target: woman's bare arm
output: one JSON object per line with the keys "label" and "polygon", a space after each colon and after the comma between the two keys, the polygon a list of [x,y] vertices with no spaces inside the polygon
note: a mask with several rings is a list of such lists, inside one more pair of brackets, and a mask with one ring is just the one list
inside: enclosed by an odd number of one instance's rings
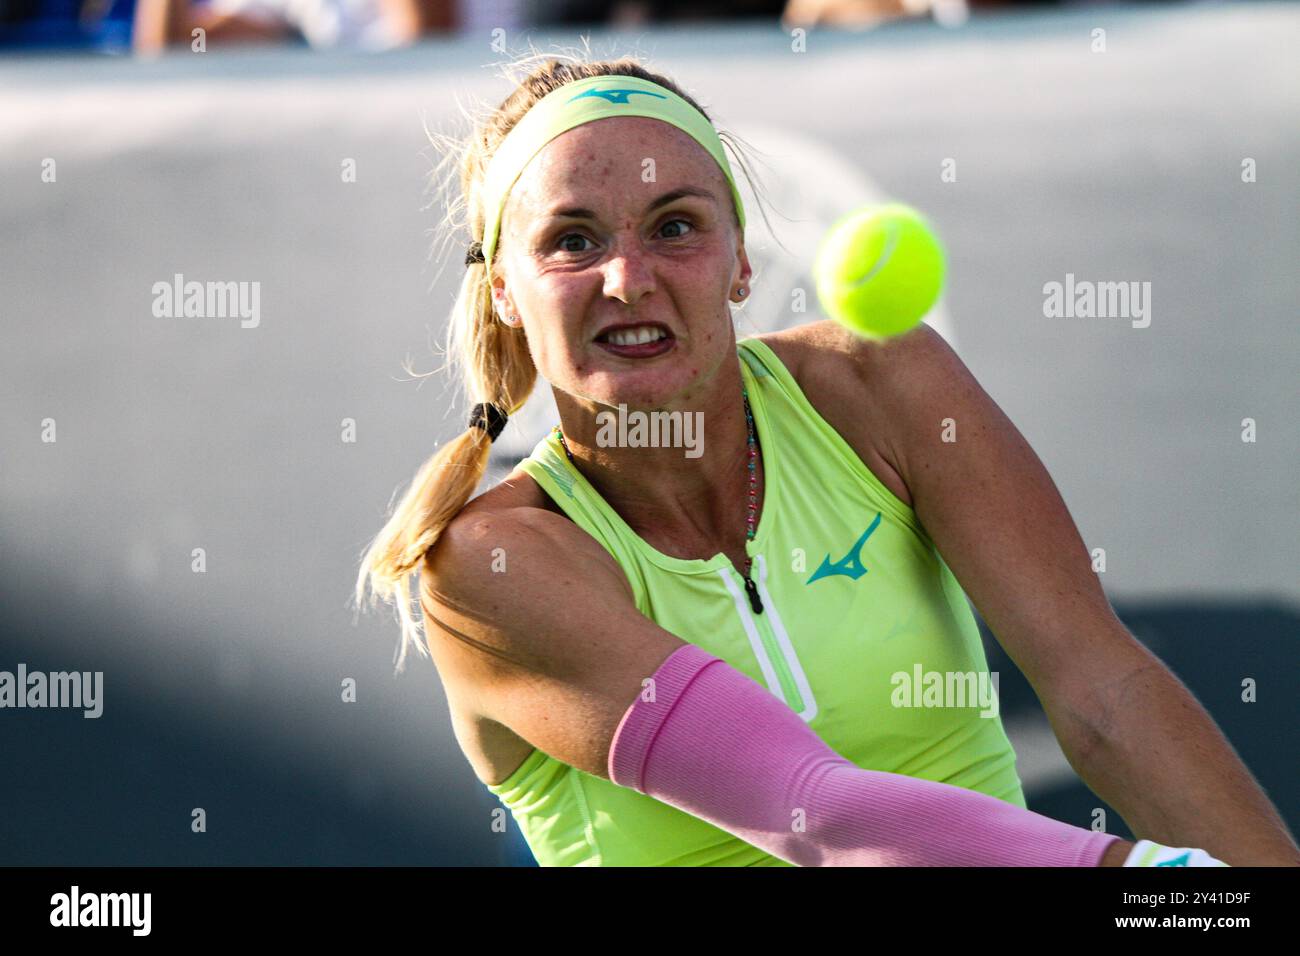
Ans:
{"label": "woman's bare arm", "polygon": [[448,691],[478,715],[502,724],[543,752],[591,774],[607,777],[609,744],[623,714],[664,659],[684,642],[637,611],[623,571],[597,542],[565,518],[540,509],[520,507],[496,512],[465,512],[450,524],[421,572],[421,599],[430,651]]}
{"label": "woman's bare arm", "polygon": [[840,331],[852,365],[839,373],[857,386],[857,404],[873,406],[872,421],[884,423],[889,459],[913,495],[917,515],[950,568],[1003,647],[1031,681],[1071,767],[1142,837],[1174,846],[1196,846],[1233,865],[1299,865],[1300,854],[1277,811],[1204,708],[1171,672],[1130,634],[1112,611],[1078,529],[1048,472],[1026,440],[938,333],[924,325],[881,346]]}

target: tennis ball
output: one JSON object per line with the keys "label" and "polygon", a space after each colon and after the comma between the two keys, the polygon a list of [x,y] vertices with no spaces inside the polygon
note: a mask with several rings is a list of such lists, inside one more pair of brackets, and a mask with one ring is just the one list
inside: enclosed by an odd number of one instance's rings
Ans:
{"label": "tennis ball", "polygon": [[898,335],[916,326],[937,302],[943,282],[946,261],[942,247],[926,220],[914,209],[901,203],[867,206],[851,212],[833,224],[818,249],[814,265],[814,279],[821,308],[830,317],[865,337],[882,338]]}

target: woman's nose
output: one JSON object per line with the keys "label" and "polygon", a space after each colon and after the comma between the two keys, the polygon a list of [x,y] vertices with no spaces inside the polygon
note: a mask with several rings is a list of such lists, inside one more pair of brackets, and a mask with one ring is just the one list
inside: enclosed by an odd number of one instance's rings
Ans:
{"label": "woman's nose", "polygon": [[618,243],[604,264],[604,291],[606,295],[631,304],[653,288],[654,278],[646,253],[634,239]]}

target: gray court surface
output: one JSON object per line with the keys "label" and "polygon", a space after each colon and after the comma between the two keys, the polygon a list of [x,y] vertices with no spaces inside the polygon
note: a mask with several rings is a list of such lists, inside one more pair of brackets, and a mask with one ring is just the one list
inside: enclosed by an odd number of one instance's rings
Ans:
{"label": "gray court surface", "polygon": [[[0,793],[0,864],[493,863],[515,859],[512,842],[491,831],[492,797],[476,782],[453,737],[435,671],[423,658],[393,677],[394,620],[354,614],[348,600],[360,550],[381,525],[389,498],[463,421],[467,406],[445,374],[414,382],[401,369],[434,370],[463,247],[440,258],[425,128],[458,132],[457,98],[498,100],[508,92],[487,35],[437,41],[382,58],[292,50],[173,55],[154,61],[14,57],[0,62],[0,669],[104,671],[104,715],[0,710],[7,779]],[[933,219],[951,252],[949,291],[931,319],[1027,437],[1052,473],[1090,548],[1106,549],[1105,587],[1124,619],[1197,692],[1295,828],[1300,814],[1294,759],[1300,595],[1296,556],[1300,446],[1296,396],[1300,165],[1300,10],[1289,4],[1202,5],[980,16],[958,30],[913,22],[862,34],[813,31],[801,53],[775,25],[683,27],[592,37],[595,53],[638,53],[685,84],[725,128],[754,145],[777,246],[751,201],[754,296],[736,315],[741,335],[812,320],[789,309],[825,225],[856,204],[888,198],[914,203]],[[1028,687],[988,640],[1032,807],[1084,826],[1098,803],[1066,765]],[[188,279],[260,283],[260,320],[155,318],[152,286],[179,273]],[[1046,317],[1043,286],[1068,280],[1149,287],[1149,317]],[[544,392],[498,442],[496,476],[554,420]],[[577,43],[577,34],[531,34],[538,48]],[[1240,702],[1244,678],[1259,681],[1259,703]],[[207,811],[208,833],[190,832],[193,808]],[[357,681],[357,703],[339,701],[345,680]],[[356,421],[357,442],[340,440],[344,419]],[[341,181],[344,161],[355,160],[356,182]],[[192,571],[194,548],[205,552],[206,572]]]}

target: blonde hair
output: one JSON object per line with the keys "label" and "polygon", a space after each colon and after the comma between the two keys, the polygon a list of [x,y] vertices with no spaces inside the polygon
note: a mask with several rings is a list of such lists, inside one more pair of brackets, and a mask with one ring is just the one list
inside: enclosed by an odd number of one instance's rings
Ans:
{"label": "blonde hair", "polygon": [[[395,669],[402,671],[410,647],[428,657],[411,605],[410,578],[475,491],[488,466],[491,444],[485,431],[475,425],[445,444],[420,467],[406,492],[362,557],[355,594],[358,607],[364,606],[367,581],[372,589],[371,605],[381,598],[395,604],[402,631]],[[486,226],[481,194],[487,164],[506,135],[535,103],[564,84],[599,75],[627,75],[657,83],[679,94],[708,119],[706,111],[670,79],[650,71],[629,55],[605,61],[534,52],[507,66],[507,73],[528,70],[509,97],[485,116],[465,139],[429,136],[445,153],[435,175],[454,162],[459,174],[459,194],[448,194],[446,226],[467,228],[470,238],[481,243]],[[511,327],[496,318],[485,263],[477,262],[467,266],[453,307],[447,334],[447,356],[457,366],[470,403],[488,402],[512,415],[525,405],[538,377],[522,327]],[[753,188],[755,184],[733,135],[719,132]]]}

